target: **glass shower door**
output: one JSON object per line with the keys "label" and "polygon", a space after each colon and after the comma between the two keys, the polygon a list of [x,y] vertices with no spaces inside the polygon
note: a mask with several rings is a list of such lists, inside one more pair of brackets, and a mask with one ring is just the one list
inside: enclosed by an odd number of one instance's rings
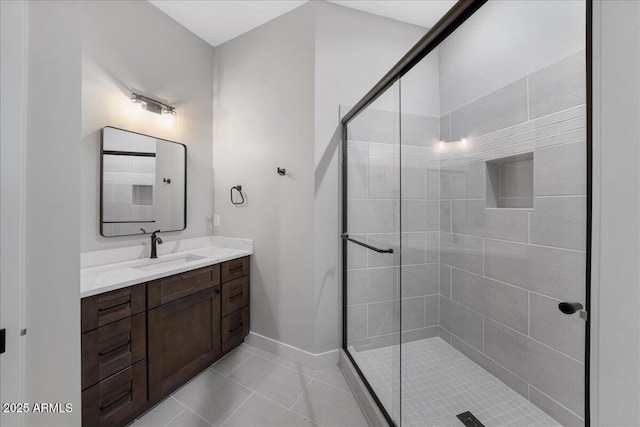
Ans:
{"label": "glass shower door", "polygon": [[589,321],[589,186],[589,102],[587,90],[590,63],[585,43],[586,3],[582,1],[522,2],[488,1],[436,45],[425,45],[411,62],[389,75],[394,83],[382,96],[347,120],[344,151],[344,232],[345,348],[392,424],[406,426],[475,425],[562,426],[589,426]]}
{"label": "glass shower door", "polygon": [[401,252],[400,217],[401,205],[399,87],[396,83],[357,116],[349,122],[346,132],[344,159],[344,220],[343,248],[346,259],[346,331],[345,342],[347,351],[362,372],[390,421],[400,426],[400,333],[401,329],[400,280],[400,262]]}

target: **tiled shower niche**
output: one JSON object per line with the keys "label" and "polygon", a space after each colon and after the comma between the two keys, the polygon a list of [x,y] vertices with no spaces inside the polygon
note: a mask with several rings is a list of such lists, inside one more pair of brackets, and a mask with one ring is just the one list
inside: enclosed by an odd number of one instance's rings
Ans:
{"label": "tiled shower niche", "polygon": [[486,162],[486,208],[533,208],[533,152],[532,152],[491,160]]}

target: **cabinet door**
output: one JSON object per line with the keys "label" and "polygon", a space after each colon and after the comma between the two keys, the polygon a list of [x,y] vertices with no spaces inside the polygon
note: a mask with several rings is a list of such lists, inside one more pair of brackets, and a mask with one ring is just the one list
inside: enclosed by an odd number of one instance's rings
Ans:
{"label": "cabinet door", "polygon": [[220,285],[158,307],[148,311],[148,352],[149,374],[149,397],[151,402],[157,402],[194,376],[216,359],[220,355],[221,349],[220,324]]}

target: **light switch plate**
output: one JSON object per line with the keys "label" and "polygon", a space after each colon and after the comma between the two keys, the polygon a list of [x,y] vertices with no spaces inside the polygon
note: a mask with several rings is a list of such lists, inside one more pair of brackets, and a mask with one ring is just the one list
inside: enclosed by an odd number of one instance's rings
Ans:
{"label": "light switch plate", "polygon": [[213,220],[214,226],[220,226],[220,216],[218,214],[214,214]]}

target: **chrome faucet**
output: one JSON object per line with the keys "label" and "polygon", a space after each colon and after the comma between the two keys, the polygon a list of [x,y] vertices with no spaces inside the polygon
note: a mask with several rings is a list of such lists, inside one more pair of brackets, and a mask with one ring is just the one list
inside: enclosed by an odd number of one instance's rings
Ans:
{"label": "chrome faucet", "polygon": [[[156,233],[158,233],[162,230],[157,230],[152,233],[151,234],[151,253],[150,258],[153,259],[157,258],[157,244],[161,244],[163,243],[162,239],[158,236],[156,236]],[[142,228],[140,229],[143,233],[147,234],[146,230]]]}

